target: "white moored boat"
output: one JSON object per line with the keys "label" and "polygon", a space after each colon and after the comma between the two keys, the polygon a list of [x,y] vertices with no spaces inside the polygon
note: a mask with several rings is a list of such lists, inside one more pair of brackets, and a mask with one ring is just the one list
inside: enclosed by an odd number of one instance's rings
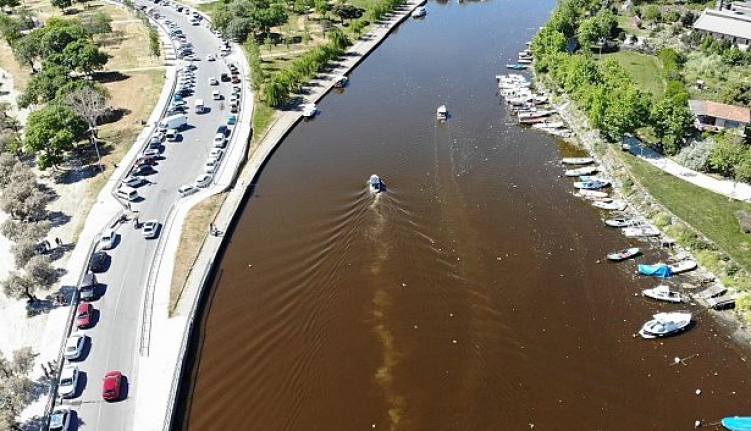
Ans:
{"label": "white moored boat", "polygon": [[690,259],[687,259],[668,265],[670,268],[673,274],[677,274],[690,271],[695,269],[699,266],[696,261]]}
{"label": "white moored boat", "polygon": [[385,187],[384,183],[382,181],[377,175],[373,174],[370,178],[368,183],[369,185],[369,189],[371,193],[379,193],[383,191],[384,191]]}
{"label": "white moored boat", "polygon": [[420,18],[426,16],[426,9],[423,7],[418,7],[412,12],[411,16],[414,18]]}
{"label": "white moored boat", "polygon": [[437,108],[436,115],[437,120],[441,121],[445,121],[448,117],[448,113],[447,109],[445,105],[442,105]]}
{"label": "white moored boat", "polygon": [[610,183],[608,181],[596,180],[590,181],[582,181],[574,182],[574,187],[578,189],[590,189],[588,190],[596,189],[600,189],[609,186]]}
{"label": "white moored boat", "polygon": [[642,251],[637,247],[629,248],[617,251],[612,252],[607,255],[607,258],[612,261],[621,261],[626,260],[639,255]]}
{"label": "white moored boat", "polygon": [[578,177],[584,175],[591,175],[598,172],[598,167],[594,166],[590,167],[583,167],[564,171],[564,175],[568,177]]}
{"label": "white moored boat", "polygon": [[636,224],[642,222],[638,220],[631,218],[615,218],[613,219],[609,219],[605,221],[606,226],[618,228],[623,228],[636,225]]}
{"label": "white moored boat", "polygon": [[533,128],[540,129],[552,129],[565,127],[565,123],[561,121],[544,121],[546,122],[539,123],[532,126]]}
{"label": "white moored boat", "polygon": [[595,190],[579,189],[576,193],[577,197],[583,197],[587,199],[604,199],[608,197],[608,195],[606,192]]}
{"label": "white moored boat", "polygon": [[669,289],[671,288],[667,285],[658,285],[657,287],[642,290],[642,295],[649,298],[657,300],[662,301],[673,303],[681,303],[685,302],[684,298],[681,296],[680,292]]}
{"label": "white moored boat", "polygon": [[631,238],[640,238],[653,237],[660,236],[661,234],[660,230],[655,226],[651,224],[644,221],[634,221],[633,223],[623,229],[624,236]]}
{"label": "white moored boat", "polygon": [[304,105],[302,106],[303,110],[302,114],[304,118],[311,118],[315,116],[318,112],[317,108],[315,104],[307,104],[309,105]]}
{"label": "white moored boat", "polygon": [[594,159],[587,157],[577,157],[575,158],[564,158],[560,161],[564,164],[573,165],[585,165],[594,163]]}
{"label": "white moored boat", "polygon": [[627,207],[626,203],[620,200],[613,200],[610,202],[598,201],[592,202],[592,206],[600,209],[612,211],[623,211]]}
{"label": "white moored boat", "polygon": [[667,312],[655,314],[652,319],[645,323],[638,333],[643,337],[648,339],[667,336],[679,333],[684,330],[690,325],[692,317],[691,313],[687,311],[678,311],[676,312]]}

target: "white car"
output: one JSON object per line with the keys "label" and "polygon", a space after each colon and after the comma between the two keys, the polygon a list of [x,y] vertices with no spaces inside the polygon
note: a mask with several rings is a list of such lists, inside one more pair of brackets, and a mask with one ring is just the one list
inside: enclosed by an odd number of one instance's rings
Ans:
{"label": "white car", "polygon": [[207,174],[214,174],[219,166],[219,162],[217,160],[213,159],[208,159],[204,166],[204,172]]}
{"label": "white car", "polygon": [[212,90],[212,99],[215,100],[221,100],[222,98],[221,93],[220,95],[219,91],[214,90],[213,92]]}
{"label": "white car", "polygon": [[143,151],[143,155],[148,157],[151,156],[159,156],[161,153],[162,152],[158,149],[148,148]]}
{"label": "white car", "polygon": [[58,394],[63,398],[72,398],[76,395],[79,375],[79,371],[78,366],[70,365],[63,368],[58,386]]}
{"label": "white car", "polygon": [[208,187],[213,179],[213,175],[205,174],[198,177],[195,182],[195,187],[200,188],[204,188]]}
{"label": "white car", "polygon": [[207,54],[206,60],[209,61],[215,61],[216,59],[215,55],[211,54],[209,54],[208,56]]}
{"label": "white car", "polygon": [[71,413],[70,408],[59,407],[52,412],[50,419],[49,431],[67,431],[70,429]]}
{"label": "white car", "polygon": [[209,85],[218,85],[219,83],[217,79],[213,77],[210,77],[209,80]]}
{"label": "white car", "polygon": [[214,147],[217,148],[224,148],[226,145],[226,136],[222,133],[216,133],[214,139]]}
{"label": "white car", "polygon": [[77,360],[81,355],[83,351],[87,336],[81,333],[75,332],[69,336],[66,342],[64,352],[64,357],[69,360]]}
{"label": "white car", "polygon": [[178,194],[179,194],[184,197],[192,194],[197,192],[198,190],[197,188],[192,185],[183,185],[177,189]]}
{"label": "white car", "polygon": [[[117,234],[112,230],[106,230],[101,234],[98,245],[98,250],[109,250],[113,248],[115,244],[117,238]],[[138,176],[133,178],[139,178]]]}
{"label": "white car", "polygon": [[192,54],[191,55],[185,56],[184,59],[188,61],[199,61],[199,59],[196,55]]}
{"label": "white car", "polygon": [[196,26],[200,24],[198,20],[196,19],[191,19],[190,22],[190,24]]}
{"label": "white car", "polygon": [[125,179],[122,184],[129,187],[136,188],[146,184],[146,180],[140,177],[134,176]]}
{"label": "white car", "polygon": [[160,223],[156,220],[149,220],[144,223],[142,233],[145,239],[152,239],[158,237],[160,227]]}
{"label": "white car", "polygon": [[209,158],[212,159],[219,161],[223,158],[224,150],[217,148],[215,148],[211,150],[209,154]]}

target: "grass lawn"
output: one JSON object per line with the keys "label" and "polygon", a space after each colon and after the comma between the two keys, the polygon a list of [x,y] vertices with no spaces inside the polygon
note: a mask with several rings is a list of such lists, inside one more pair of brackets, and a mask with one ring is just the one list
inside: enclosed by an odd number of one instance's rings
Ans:
{"label": "grass lawn", "polygon": [[657,100],[664,94],[665,88],[665,82],[663,77],[660,63],[656,56],[649,55],[628,51],[619,51],[619,52],[603,55],[606,57],[614,58],[626,69],[640,88],[645,91],[649,91],[653,96],[653,100]]}
{"label": "grass lawn", "polygon": [[211,14],[218,5],[221,4],[218,0],[213,2],[205,3],[200,3],[195,5],[195,8],[204,13],[208,15],[212,15]]}
{"label": "grass lawn", "polygon": [[735,260],[747,271],[751,270],[751,236],[742,233],[734,215],[735,211],[744,210],[751,213],[751,204],[735,201],[730,201],[725,197],[694,185],[668,174],[637,158],[626,154],[621,154],[621,158],[628,166],[653,198],[678,217],[701,232],[727,254]]}
{"label": "grass lawn", "polygon": [[632,25],[632,16],[617,15],[616,18],[618,27],[628,34],[632,34],[641,37],[645,37],[649,35],[649,31],[644,28],[638,28]]}

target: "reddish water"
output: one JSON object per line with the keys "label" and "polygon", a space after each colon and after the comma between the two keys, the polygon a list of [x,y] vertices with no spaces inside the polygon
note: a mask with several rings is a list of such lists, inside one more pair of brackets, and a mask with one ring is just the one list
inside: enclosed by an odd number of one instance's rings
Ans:
{"label": "reddish water", "polygon": [[[629,244],[617,231],[604,228],[598,213],[570,195],[571,181],[561,177],[560,149],[552,139],[510,123],[495,94],[494,78],[547,18],[555,2],[512,0],[457,4],[429,4],[425,21],[408,21],[351,75],[352,86],[320,103],[321,117],[299,126],[282,145],[262,173],[221,265],[222,273],[208,311],[186,427],[192,431],[241,429],[270,431],[315,430],[689,430],[697,418],[710,422],[731,414],[750,414],[747,353],[736,347],[705,313],[699,313],[693,330],[668,340],[646,341],[632,336],[654,312],[677,308],[649,302],[634,294],[657,283],[634,275],[635,263],[598,263],[608,251]],[[389,190],[375,198],[367,192],[366,181],[372,172],[382,176]],[[435,108],[446,103],[452,116],[446,125],[435,125]],[[648,250],[641,262],[659,258],[657,251]],[[688,358],[684,364],[674,364],[674,357]]]}

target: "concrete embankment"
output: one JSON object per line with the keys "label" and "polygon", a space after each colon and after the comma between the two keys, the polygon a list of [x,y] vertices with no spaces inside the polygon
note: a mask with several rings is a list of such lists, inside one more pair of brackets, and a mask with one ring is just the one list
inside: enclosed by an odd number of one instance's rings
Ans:
{"label": "concrete embankment", "polygon": [[[190,371],[186,365],[186,352],[191,343],[192,333],[197,315],[212,283],[217,256],[229,240],[229,235],[222,235],[216,236],[208,236],[202,246],[186,284],[177,311],[178,316],[166,322],[171,328],[154,328],[155,331],[173,332],[175,324],[184,326],[182,343],[173,355],[158,354],[161,365],[161,380],[170,379],[167,387],[160,385],[170,392],[166,405],[149,405],[147,410],[151,412],[161,411],[166,416],[163,423],[157,423],[158,418],[152,416],[149,421],[137,421],[153,429],[169,430],[173,419],[175,401],[181,377]],[[227,197],[213,223],[221,232],[230,232],[239,217],[239,210],[246,200],[261,169],[283,139],[302,118],[302,110],[290,110],[281,112],[250,155],[247,163],[234,184],[229,186]],[[409,0],[401,7],[389,15],[382,21],[373,25],[372,30],[361,36],[342,58],[330,71],[318,75],[311,83],[309,93],[304,96],[302,103],[307,104],[315,103],[321,99],[333,88],[338,76],[345,75],[353,69],[389,35],[393,29],[410,16],[414,9],[425,3],[425,0]]]}

